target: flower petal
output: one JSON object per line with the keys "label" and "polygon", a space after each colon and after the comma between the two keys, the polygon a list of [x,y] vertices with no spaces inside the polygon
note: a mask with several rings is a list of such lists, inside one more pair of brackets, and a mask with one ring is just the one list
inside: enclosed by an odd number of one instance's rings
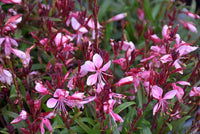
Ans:
{"label": "flower petal", "polygon": [[54,108],[58,101],[57,99],[51,98],[47,101],[47,107],[50,108]]}
{"label": "flower petal", "polygon": [[80,23],[73,17],[71,19],[71,24],[74,30],[76,30],[80,27]]}
{"label": "flower petal", "polygon": [[39,93],[43,93],[44,95],[49,93],[48,92],[48,91],[46,87],[45,88],[41,81],[37,81],[39,82],[36,82],[35,90],[39,92]]}
{"label": "flower petal", "polygon": [[171,99],[176,95],[177,91],[178,90],[172,90],[168,92],[167,92],[163,98],[164,99]]}
{"label": "flower petal", "polygon": [[96,71],[94,63],[90,61],[86,61],[83,67],[84,72],[85,71],[94,72]]}
{"label": "flower petal", "polygon": [[158,103],[154,106],[153,111],[153,115],[155,115],[156,111],[157,113],[160,108],[160,104]]}
{"label": "flower petal", "polygon": [[97,78],[98,74],[96,73],[97,74],[90,75],[87,79],[87,85],[90,86],[96,83],[97,82]]}
{"label": "flower petal", "polygon": [[99,70],[104,71],[108,70],[109,66],[110,68],[111,61],[109,61]]}
{"label": "flower petal", "polygon": [[152,88],[152,93],[154,98],[158,100],[162,98],[163,91],[162,88],[161,88],[156,85],[155,84]]}
{"label": "flower petal", "polygon": [[102,57],[98,54],[95,54],[93,57],[93,62],[94,64],[97,68],[98,70],[100,68],[103,62],[103,61]]}

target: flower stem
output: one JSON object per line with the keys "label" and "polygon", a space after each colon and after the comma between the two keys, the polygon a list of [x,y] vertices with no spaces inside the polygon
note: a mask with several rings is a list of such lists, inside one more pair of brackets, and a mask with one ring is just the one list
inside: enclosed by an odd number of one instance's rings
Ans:
{"label": "flower stem", "polygon": [[12,63],[10,59],[11,58],[7,56],[7,60],[11,71],[14,83],[15,89],[16,89],[17,97],[19,101],[20,109],[21,107],[20,112],[23,107],[23,104],[20,94],[17,81],[17,78],[14,71]]}

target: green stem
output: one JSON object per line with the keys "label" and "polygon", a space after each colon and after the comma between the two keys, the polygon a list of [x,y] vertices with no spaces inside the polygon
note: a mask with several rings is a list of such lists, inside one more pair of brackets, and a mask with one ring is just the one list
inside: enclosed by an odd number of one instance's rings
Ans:
{"label": "green stem", "polygon": [[7,56],[7,60],[12,74],[12,77],[14,82],[15,90],[16,88],[17,97],[19,101],[20,107],[21,108],[20,111],[23,107],[23,104],[20,94],[17,81],[17,78],[14,71],[12,63],[9,56]]}

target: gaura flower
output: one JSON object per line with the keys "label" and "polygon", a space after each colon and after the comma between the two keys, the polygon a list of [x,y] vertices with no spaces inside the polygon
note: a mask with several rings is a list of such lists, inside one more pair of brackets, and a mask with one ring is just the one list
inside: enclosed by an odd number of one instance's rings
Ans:
{"label": "gaura flower", "polygon": [[23,2],[20,0],[1,0],[1,2],[8,4],[19,4]]}
{"label": "gaura flower", "polygon": [[184,90],[179,86],[176,85],[176,83],[177,83],[181,85],[188,85],[189,87],[190,83],[189,82],[183,81],[179,81],[175,83],[172,83],[173,90],[176,90],[177,91],[176,95],[177,99],[181,102],[183,101],[182,98],[184,94]]}
{"label": "gaura flower", "polygon": [[43,85],[41,81],[36,81],[38,82],[34,82],[36,83],[35,90],[42,94],[42,95],[46,95],[49,94],[49,90]]}
{"label": "gaura flower", "polygon": [[195,96],[200,96],[200,87],[193,87],[189,94],[190,97]]}
{"label": "gaura flower", "polygon": [[41,120],[40,126],[41,132],[41,134],[44,134],[45,133],[44,124],[45,124],[47,128],[50,132],[51,134],[53,131],[53,127],[52,127],[50,122],[49,119],[53,119],[55,116],[55,115],[52,111],[50,112],[41,113],[41,117],[38,118]]}
{"label": "gaura flower", "polygon": [[157,113],[161,107],[161,111],[163,112],[167,111],[168,107],[167,103],[168,104],[170,104],[166,101],[169,99],[171,99],[176,95],[177,91],[175,90],[170,91],[165,94],[163,98],[162,96],[163,92],[162,88],[161,88],[156,85],[155,84],[152,88],[152,94],[154,99],[158,100],[158,103],[154,106],[153,110],[153,114],[154,116],[156,112]]}
{"label": "gaura flower", "polygon": [[76,106],[79,108],[83,107],[83,103],[84,104],[88,103],[94,100],[95,98],[95,96],[93,97],[84,98],[84,93],[79,93],[77,92],[75,93],[71,96],[69,96],[69,92],[67,90],[61,89],[56,89],[56,90],[53,95],[54,98],[50,98],[47,102],[47,107],[52,108],[56,107],[55,108],[56,112],[59,109],[60,112],[62,110],[65,114],[66,112],[65,103],[68,107],[72,108]]}
{"label": "gaura flower", "polygon": [[113,107],[116,101],[117,100],[111,99],[110,99],[106,102],[104,102],[103,108],[107,115],[108,113],[113,119],[116,124],[116,121],[123,122],[124,120],[117,114],[113,112]]}
{"label": "gaura flower", "polygon": [[10,85],[11,85],[12,81],[13,81],[12,76],[12,74],[7,70],[3,68],[4,67],[0,65],[0,81],[4,83],[6,83]]}
{"label": "gaura flower", "polygon": [[86,82],[88,86],[90,86],[96,84],[98,80],[98,84],[100,84],[100,86],[104,86],[105,85],[104,81],[105,83],[105,80],[103,76],[104,75],[109,75],[105,73],[106,69],[107,71],[110,66],[111,62],[112,61],[108,61],[102,68],[103,61],[102,57],[98,54],[95,54],[93,57],[93,62],[91,61],[86,61],[84,65],[83,67],[82,65],[82,69],[87,72],[94,72],[96,73],[91,75],[87,78],[87,82]]}
{"label": "gaura flower", "polygon": [[11,124],[16,124],[23,120],[26,120],[28,115],[27,116],[27,112],[24,110],[22,110],[19,116],[12,121]]}

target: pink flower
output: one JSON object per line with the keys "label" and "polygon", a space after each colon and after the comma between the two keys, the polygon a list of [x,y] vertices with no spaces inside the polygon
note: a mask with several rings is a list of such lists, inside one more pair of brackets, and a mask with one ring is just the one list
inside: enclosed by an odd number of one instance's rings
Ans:
{"label": "pink flower", "polygon": [[184,22],[180,20],[179,19],[180,24],[181,22],[183,26],[184,27],[192,32],[193,32],[197,33],[197,29],[194,24],[193,24],[190,22]]}
{"label": "pink flower", "polygon": [[183,101],[182,98],[184,94],[184,90],[179,86],[176,85],[176,83],[180,84],[181,85],[190,85],[190,83],[185,81],[179,81],[175,83],[172,83],[173,90],[176,90],[177,91],[176,96],[181,103]]}
{"label": "pink flower", "polygon": [[45,87],[44,86],[41,81],[36,81],[38,82],[34,82],[36,83],[35,90],[42,94],[42,95],[46,95],[49,94],[49,90]]}
{"label": "pink flower", "polygon": [[23,120],[26,120],[27,118],[27,112],[24,110],[22,110],[19,116],[12,121],[11,124],[16,124]]}
{"label": "pink flower", "polygon": [[3,68],[4,67],[0,65],[0,81],[4,83],[6,83],[10,85],[11,85],[12,81],[13,81],[12,76],[12,74],[7,70]]}
{"label": "pink flower", "polygon": [[21,22],[22,20],[22,14],[18,14],[13,16],[12,16],[9,18],[7,20],[4,26],[4,30],[7,31],[15,30],[17,28],[17,24]]}
{"label": "pink flower", "polygon": [[65,114],[66,112],[65,103],[68,107],[72,108],[76,106],[79,108],[83,107],[83,104],[89,103],[89,102],[94,100],[96,98],[94,97],[88,97],[84,99],[84,93],[77,93],[77,92],[75,93],[71,96],[69,96],[69,92],[63,89],[56,89],[56,92],[55,90],[53,97],[55,98],[50,98],[47,102],[47,107],[52,108],[56,107],[55,108],[56,112],[59,109],[60,112],[62,110]]}
{"label": "pink flower", "polygon": [[154,99],[158,100],[158,103],[154,106],[153,111],[153,115],[158,112],[161,107],[162,111],[163,112],[167,111],[168,107],[167,104],[169,103],[165,100],[171,99],[176,95],[177,91],[175,90],[170,91],[166,93],[164,97],[162,97],[163,92],[162,88],[161,88],[156,85],[155,84],[152,88],[152,94],[154,98]]}
{"label": "pink flower", "polygon": [[34,48],[34,46],[29,47],[31,48],[26,49],[26,51],[24,52],[20,50],[16,49],[11,49],[11,52],[18,57],[19,57],[22,63],[25,68],[28,67],[29,63],[31,59],[30,54],[30,50]]}
{"label": "pink flower", "polygon": [[124,58],[120,58],[116,60],[112,60],[113,63],[118,64],[121,66],[122,70],[125,70],[127,66],[126,61],[126,59]]}
{"label": "pink flower", "polygon": [[104,73],[107,69],[108,71],[109,66],[110,68],[111,61],[107,62],[102,68],[103,60],[99,54],[95,54],[93,57],[93,62],[91,61],[86,61],[82,69],[89,72],[95,72],[95,74],[90,75],[87,79],[87,85],[90,86],[96,84],[98,80],[98,84],[101,84],[99,85],[103,86],[105,85],[104,80],[105,82],[103,75],[103,74],[106,75],[108,74]]}
{"label": "pink flower", "polygon": [[200,96],[200,87],[193,87],[189,94],[190,97],[195,96]]}
{"label": "pink flower", "polygon": [[41,132],[41,134],[44,134],[45,133],[44,124],[45,124],[47,128],[50,132],[51,134],[53,131],[53,127],[51,125],[50,121],[47,119],[53,119],[55,116],[56,115],[52,112],[44,112],[46,113],[41,113],[41,117],[38,118],[41,120],[40,126]]}
{"label": "pink flower", "polygon": [[4,41],[4,51],[6,56],[9,56],[10,55],[12,50],[12,46],[15,47],[19,46],[18,45],[18,43],[13,39],[8,36],[7,36],[0,38],[0,47]]}
{"label": "pink flower", "polygon": [[[134,49],[135,51],[135,46],[133,42],[129,41],[131,42],[124,41],[123,43],[122,50],[126,51],[126,57],[128,57],[128,60],[131,60],[131,54],[133,51]],[[119,41],[119,44],[122,45],[121,41]]]}
{"label": "pink flower", "polygon": [[57,33],[56,37],[55,37],[54,41],[58,49],[62,47],[62,46],[66,46],[68,42],[72,40],[72,37],[68,36],[69,35],[64,35],[60,33]]}
{"label": "pink flower", "polygon": [[154,43],[158,44],[162,42],[162,40],[155,34],[154,34],[150,36],[150,38]]}
{"label": "pink flower", "polygon": [[106,102],[104,102],[103,108],[106,113],[107,114],[111,114],[109,115],[113,118],[114,122],[119,121],[119,122],[123,122],[124,120],[117,114],[113,112],[113,107],[116,101],[117,100],[111,99],[110,99]]}
{"label": "pink flower", "polygon": [[81,39],[83,35],[84,34],[88,32],[87,28],[83,26],[79,23],[75,17],[73,17],[71,18],[71,22],[72,28],[76,31],[77,39],[77,44],[80,45],[81,43]]}
{"label": "pink flower", "polygon": [[1,0],[1,2],[8,4],[19,4],[23,2],[20,0]]}

